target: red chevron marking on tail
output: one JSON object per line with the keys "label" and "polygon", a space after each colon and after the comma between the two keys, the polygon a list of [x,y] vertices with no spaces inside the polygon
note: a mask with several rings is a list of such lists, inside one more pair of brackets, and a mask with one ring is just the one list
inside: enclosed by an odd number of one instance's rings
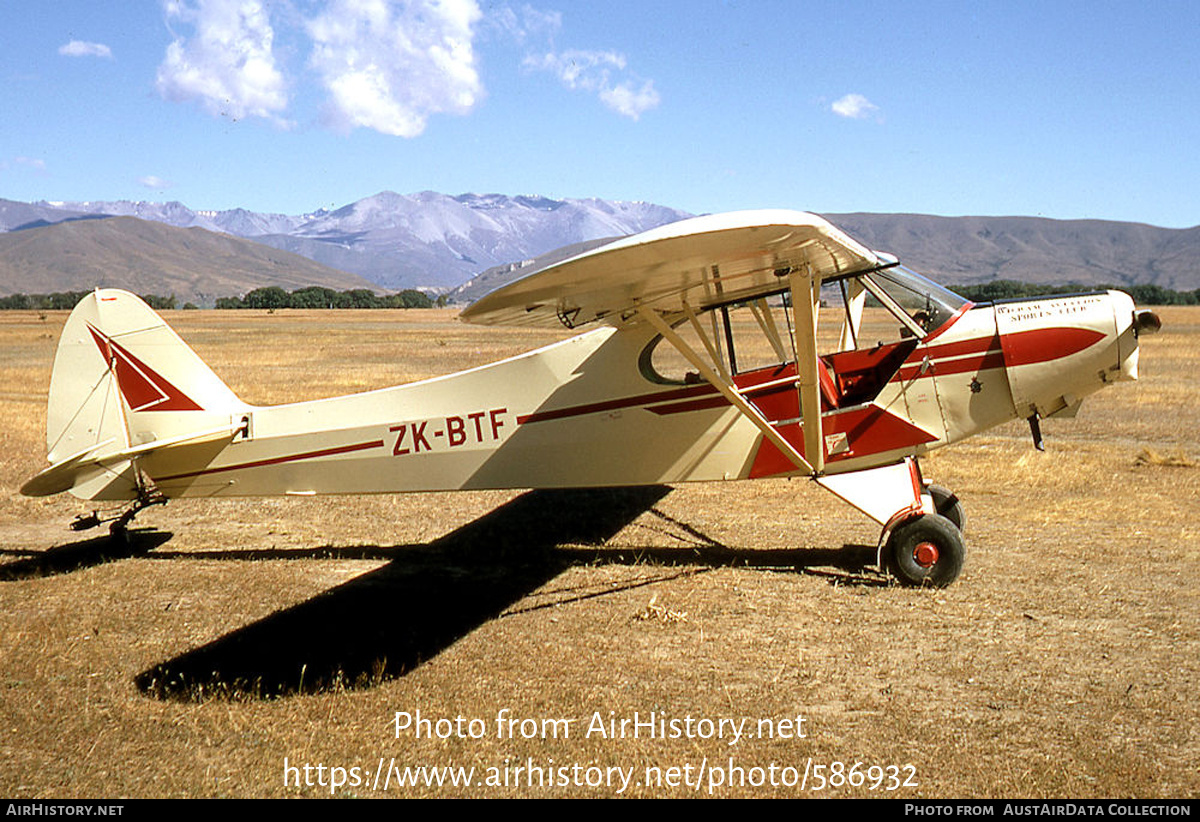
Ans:
{"label": "red chevron marking on tail", "polygon": [[115,375],[122,394],[132,411],[199,411],[204,409],[174,385],[109,337],[89,323],[88,327],[106,362]]}

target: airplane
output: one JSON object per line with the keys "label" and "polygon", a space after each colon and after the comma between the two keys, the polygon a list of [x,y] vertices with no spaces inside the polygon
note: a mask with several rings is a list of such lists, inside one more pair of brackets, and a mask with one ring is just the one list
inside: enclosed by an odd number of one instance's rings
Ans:
{"label": "airplane", "polygon": [[[138,511],[174,498],[387,493],[460,490],[626,486],[807,476],[881,525],[876,562],[902,584],[942,587],[959,577],[966,554],[963,506],[954,493],[923,478],[920,456],[1013,419],[1028,419],[1036,447],[1041,447],[1040,418],[1074,414],[1086,396],[1113,382],[1137,379],[1140,335],[1159,330],[1161,320],[1118,290],[974,304],[849,237],[821,217],[798,211],[758,210],[701,216],[615,240],[504,284],[461,311],[461,321],[482,325],[580,329],[579,335],[509,359],[449,375],[346,396],[265,407],[242,401],[155,312],[132,293],[100,288],[79,302],[65,324],[52,370],[47,417],[48,467],[24,484],[21,493],[37,497],[68,491],[80,499],[129,501],[109,529],[120,536]],[[818,335],[820,314],[833,315],[838,334]],[[101,524],[96,512],[72,523],[77,530]]]}

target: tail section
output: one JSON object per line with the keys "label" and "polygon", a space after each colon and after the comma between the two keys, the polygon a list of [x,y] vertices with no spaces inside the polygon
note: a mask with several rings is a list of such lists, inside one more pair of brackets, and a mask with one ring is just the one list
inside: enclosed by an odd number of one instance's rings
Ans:
{"label": "tail section", "polygon": [[98,289],[76,305],[65,326],[56,353],[50,387],[47,420],[47,453],[52,465],[21,488],[26,495],[41,496],[69,490],[78,497],[93,499],[136,499],[143,484],[136,465],[139,457],[165,445],[233,433],[240,425],[241,414],[248,408],[164,321],[138,297],[122,290]]}

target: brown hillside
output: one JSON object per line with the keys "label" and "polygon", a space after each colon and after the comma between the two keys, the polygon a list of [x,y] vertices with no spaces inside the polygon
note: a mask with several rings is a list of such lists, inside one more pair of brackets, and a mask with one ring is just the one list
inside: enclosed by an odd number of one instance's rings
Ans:
{"label": "brown hillside", "polygon": [[896,254],[904,264],[946,284],[975,284],[1001,279],[1043,284],[1079,283],[1085,286],[1151,284],[1176,290],[1190,290],[1200,287],[1200,228],[1170,229],[1136,223],[1093,220],[1057,220],[1029,217],[948,217],[908,214],[829,214],[827,219],[869,247]]}
{"label": "brown hillside", "polygon": [[176,296],[179,300],[211,305],[217,297],[239,295],[258,287],[279,286],[289,291],[314,284],[339,290],[379,287],[361,278],[317,263],[300,256],[227,235],[196,228],[179,228],[129,217],[63,222],[50,226],[0,234],[0,294],[89,290],[97,286],[125,288],[134,292]]}

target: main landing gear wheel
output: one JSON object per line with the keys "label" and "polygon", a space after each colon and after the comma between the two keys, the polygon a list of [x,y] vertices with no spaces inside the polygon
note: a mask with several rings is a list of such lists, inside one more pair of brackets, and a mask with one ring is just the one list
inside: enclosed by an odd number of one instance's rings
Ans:
{"label": "main landing gear wheel", "polygon": [[950,489],[935,484],[931,484],[926,487],[927,492],[931,495],[937,513],[948,519],[957,527],[960,532],[965,532],[966,515],[960,500]]}
{"label": "main landing gear wheel", "polygon": [[926,514],[904,522],[893,529],[888,540],[887,547],[890,570],[902,584],[918,586],[945,587],[955,581],[960,573],[966,557],[966,548],[961,532],[951,520],[939,514]]}

